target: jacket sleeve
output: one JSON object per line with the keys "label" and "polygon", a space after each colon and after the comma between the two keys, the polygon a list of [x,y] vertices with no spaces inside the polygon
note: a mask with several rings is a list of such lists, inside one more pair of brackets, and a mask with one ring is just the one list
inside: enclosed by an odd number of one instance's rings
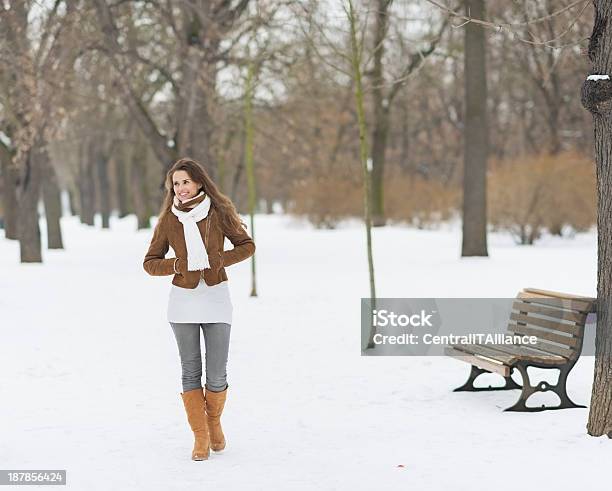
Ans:
{"label": "jacket sleeve", "polygon": [[176,258],[165,259],[165,256],[169,249],[169,242],[166,234],[162,226],[161,222],[158,222],[154,230],[153,236],[143,262],[143,266],[146,272],[153,276],[161,276],[174,274],[174,263]]}
{"label": "jacket sleeve", "polygon": [[220,218],[219,216],[218,219],[224,236],[227,237],[234,246],[234,248],[230,250],[224,250],[222,254],[223,262],[223,267],[229,266],[244,260],[248,258],[254,254],[256,248],[253,240],[246,232],[242,226],[237,229],[227,229]]}

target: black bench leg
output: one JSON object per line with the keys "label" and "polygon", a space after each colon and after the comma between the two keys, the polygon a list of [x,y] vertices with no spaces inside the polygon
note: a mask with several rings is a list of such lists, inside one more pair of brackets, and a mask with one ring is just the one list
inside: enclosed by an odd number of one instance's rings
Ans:
{"label": "black bench leg", "polygon": [[461,386],[454,389],[454,392],[463,391],[483,391],[504,390],[521,389],[521,385],[517,384],[510,376],[504,377],[505,385],[498,387],[493,387],[489,385],[488,387],[475,387],[473,383],[476,378],[483,373],[493,373],[489,371],[478,367],[472,364],[470,373],[466,382]]}
{"label": "black bench leg", "polygon": [[[530,412],[537,412],[547,410],[571,408],[585,408],[586,406],[575,404],[568,396],[566,390],[566,383],[567,377],[573,365],[567,365],[563,367],[554,367],[560,370],[558,382],[555,386],[543,381],[532,387],[527,370],[527,366],[534,366],[540,368],[551,368],[550,366],[531,364],[533,365],[520,363],[516,367],[521,374],[523,381],[523,387],[518,401],[512,406],[503,411]],[[560,397],[560,404],[557,406],[549,407],[542,405],[539,407],[528,407],[526,404],[527,399],[533,394],[537,392],[545,392],[550,390],[554,392]]]}
{"label": "black bench leg", "polygon": [[585,408],[588,406],[576,404],[572,401],[567,394],[566,389],[566,383],[567,377],[574,364],[567,366],[560,369],[559,379],[556,386],[555,385],[553,390],[559,397],[561,402],[557,409],[570,408]]}

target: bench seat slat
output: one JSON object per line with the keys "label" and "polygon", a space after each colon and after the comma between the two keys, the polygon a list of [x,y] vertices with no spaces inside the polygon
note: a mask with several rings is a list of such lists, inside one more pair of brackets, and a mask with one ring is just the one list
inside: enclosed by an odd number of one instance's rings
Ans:
{"label": "bench seat slat", "polygon": [[498,361],[507,365],[511,365],[515,358],[513,355],[496,350],[490,347],[490,345],[468,344],[456,344],[451,346],[455,349],[467,352],[467,353],[485,356],[494,360]]}
{"label": "bench seat slat", "polygon": [[500,344],[498,345],[493,345],[494,349],[516,356],[518,361],[519,359],[549,364],[563,364],[567,362],[567,358],[559,355],[547,353],[533,348],[529,346],[505,344]]}
{"label": "bench seat slat", "polygon": [[567,358],[542,352],[525,346],[517,345],[488,345],[468,344],[466,345],[453,345],[454,348],[471,353],[486,356],[500,361],[507,365],[512,366],[518,361],[525,360],[553,365],[563,364],[567,362]]}
{"label": "bench seat slat", "polygon": [[486,358],[477,355],[469,354],[463,351],[457,350],[452,347],[445,347],[445,354],[478,367],[494,373],[497,373],[505,377],[510,376],[511,368],[499,362]]}

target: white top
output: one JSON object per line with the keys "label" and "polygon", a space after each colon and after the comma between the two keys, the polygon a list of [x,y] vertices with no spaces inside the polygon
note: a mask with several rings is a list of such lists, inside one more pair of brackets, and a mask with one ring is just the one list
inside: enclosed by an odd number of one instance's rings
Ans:
{"label": "white top", "polygon": [[233,308],[227,279],[213,286],[208,286],[202,278],[195,289],[184,288],[172,285],[169,296],[167,315],[168,322],[181,323],[214,323],[218,322],[232,324],[232,316]]}

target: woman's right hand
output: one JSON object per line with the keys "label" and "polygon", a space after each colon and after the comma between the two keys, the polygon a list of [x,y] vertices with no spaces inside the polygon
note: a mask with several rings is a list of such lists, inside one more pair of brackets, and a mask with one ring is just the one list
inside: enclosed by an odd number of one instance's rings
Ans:
{"label": "woman's right hand", "polygon": [[187,270],[187,263],[185,259],[181,258],[177,258],[175,261],[175,270],[182,276],[184,276]]}

